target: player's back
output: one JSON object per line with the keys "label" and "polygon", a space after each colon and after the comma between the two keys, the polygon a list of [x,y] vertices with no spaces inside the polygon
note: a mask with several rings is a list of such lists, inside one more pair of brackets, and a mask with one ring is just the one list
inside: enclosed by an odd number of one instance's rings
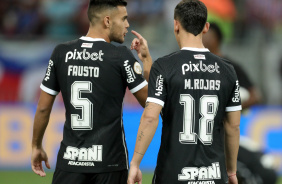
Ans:
{"label": "player's back", "polygon": [[223,119],[226,111],[228,111],[240,108],[239,96],[239,86],[235,72],[232,66],[227,62],[211,53],[206,49],[185,48],[180,51],[159,59],[154,64],[151,71],[148,101],[155,102],[160,99],[164,104],[162,112],[163,124],[161,145],[155,174],[155,182],[164,184],[169,183],[184,183],[196,181],[207,183],[225,183],[227,180],[224,155],[223,126]]}
{"label": "player's back", "polygon": [[128,167],[127,149],[126,147],[122,119],[122,111],[123,99],[127,85],[132,93],[142,88],[147,84],[144,80],[141,74],[141,67],[129,50],[125,47],[117,47],[100,39],[92,39],[84,36],[80,39],[58,45],[55,49],[51,58],[47,72],[42,84],[41,88],[46,91],[51,90],[54,94],[61,91],[66,109],[66,120],[64,128],[63,140],[61,146],[58,156],[57,167],[70,172],[106,172],[125,169]]}

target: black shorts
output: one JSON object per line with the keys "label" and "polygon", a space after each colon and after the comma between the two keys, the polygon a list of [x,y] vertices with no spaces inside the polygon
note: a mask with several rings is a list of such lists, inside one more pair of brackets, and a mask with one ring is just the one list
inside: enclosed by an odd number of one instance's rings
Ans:
{"label": "black shorts", "polygon": [[102,173],[76,173],[66,172],[60,169],[56,168],[53,177],[52,184],[125,184],[127,183],[128,171],[126,170],[112,172]]}

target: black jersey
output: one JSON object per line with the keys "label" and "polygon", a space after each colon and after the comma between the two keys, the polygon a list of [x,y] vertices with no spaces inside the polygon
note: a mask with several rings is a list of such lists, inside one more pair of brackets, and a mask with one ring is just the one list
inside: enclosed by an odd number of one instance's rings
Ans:
{"label": "black jersey", "polygon": [[122,109],[126,86],[133,93],[138,91],[148,84],[143,78],[141,65],[137,62],[131,51],[124,46],[118,47],[106,42],[102,39],[95,39],[87,37],[82,38],[63,44],[58,45],[54,50],[50,60],[45,76],[41,85],[42,90],[52,95],[56,95],[61,91],[66,111],[66,119],[64,127],[63,138],[57,160],[57,167],[65,171],[86,173],[91,172],[107,172],[128,169],[128,160],[127,149],[125,141],[123,124],[122,119]]}
{"label": "black jersey", "polygon": [[227,181],[224,152],[223,125],[223,120],[226,111],[234,111],[241,110],[241,106],[239,92],[239,85],[235,71],[231,64],[223,59],[209,52],[209,49],[183,48],[182,50],[159,59],[155,61],[151,69],[149,83],[149,89],[147,102],[153,102],[163,106],[162,113],[163,123],[161,143],[153,183],[170,184],[183,183],[194,184],[226,183]]}

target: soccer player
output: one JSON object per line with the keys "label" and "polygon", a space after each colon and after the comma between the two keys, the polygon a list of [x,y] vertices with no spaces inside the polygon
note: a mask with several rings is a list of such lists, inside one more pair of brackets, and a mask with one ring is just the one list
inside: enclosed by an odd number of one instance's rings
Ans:
{"label": "soccer player", "polygon": [[[44,161],[48,169],[50,167],[46,153],[43,148],[42,143],[43,136],[48,123],[53,103],[57,94],[61,91],[66,111],[66,119],[64,127],[63,138],[57,158],[57,163],[52,182],[54,184],[67,184],[71,183],[80,184],[85,183],[122,184],[126,183],[128,174],[128,153],[126,145],[122,117],[123,98],[127,87],[135,96],[141,105],[145,106],[148,89],[147,81],[143,78],[141,65],[137,61],[129,49],[124,46],[115,46],[109,43],[112,41],[122,43],[127,32],[129,25],[127,18],[126,1],[122,0],[91,0],[89,4],[88,15],[90,23],[89,31],[85,37],[58,45],[54,50],[41,86],[42,91],[39,100],[34,120],[33,136],[32,141],[32,154],[31,163],[33,171],[40,176],[46,176],[42,166],[42,161]],[[146,41],[141,35],[133,31],[137,37],[132,42],[131,49],[135,49],[144,66],[144,77],[148,79],[152,61]]]}
{"label": "soccer player", "polygon": [[[251,179],[255,179],[263,182],[261,183],[275,184],[277,179],[276,171],[272,168],[262,163],[261,159],[264,155],[261,150],[257,149],[252,149],[253,142],[245,137],[241,137],[240,141],[240,145],[238,155],[238,168],[237,177],[242,180],[244,180],[247,184]],[[246,109],[254,105],[259,104],[260,98],[257,93],[257,89],[250,79],[248,75],[240,65],[234,62],[231,62],[233,66],[238,77],[238,80],[240,84],[240,93],[242,106],[242,110]],[[210,23],[209,31],[203,36],[203,40],[204,46],[208,48],[211,52],[221,57],[225,57],[222,53],[220,48],[224,38],[221,30],[219,26],[215,23]],[[247,169],[251,172],[246,172]]]}
{"label": "soccer player", "polygon": [[142,183],[142,174],[139,168],[140,163],[153,137],[158,125],[159,117],[159,113],[162,113],[163,123],[161,145],[158,155],[157,164],[153,179],[153,184],[175,184],[179,183],[192,184],[208,183],[223,184],[228,183],[237,184],[236,169],[236,165],[239,142],[239,131],[241,104],[240,102],[239,85],[235,71],[232,65],[226,60],[211,53],[204,46],[202,42],[202,36],[209,30],[209,23],[207,23],[207,10],[205,5],[201,2],[197,0],[183,0],[175,7],[174,24],[174,33],[179,46],[181,50],[164,57],[160,58],[154,62],[150,74],[147,103],[142,116],[137,136],[136,144],[131,164],[128,180],[128,184],[138,183]]}
{"label": "soccer player", "polygon": [[[230,61],[233,66],[238,77],[238,80],[240,84],[240,92],[242,107],[243,110],[248,108],[259,103],[260,102],[260,98],[257,92],[257,89],[248,76],[244,69],[238,64],[234,62],[232,62],[228,57],[228,61]],[[203,36],[203,40],[204,46],[210,50],[210,52],[211,52],[221,57],[227,58],[222,53],[220,48],[224,38],[221,30],[219,26],[215,23],[210,23],[209,31]]]}

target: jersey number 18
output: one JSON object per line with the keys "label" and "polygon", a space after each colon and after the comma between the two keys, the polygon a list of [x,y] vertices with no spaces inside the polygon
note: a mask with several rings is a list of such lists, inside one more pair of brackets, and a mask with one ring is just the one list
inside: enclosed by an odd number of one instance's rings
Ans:
{"label": "jersey number 18", "polygon": [[200,98],[200,102],[199,103],[200,107],[199,111],[202,117],[199,120],[199,132],[198,137],[194,130],[195,126],[195,101],[193,97],[191,95],[187,94],[181,94],[180,97],[180,104],[184,106],[183,121],[183,132],[179,132],[179,139],[180,143],[185,144],[197,144],[197,136],[201,142],[205,145],[211,145],[213,140],[212,132],[213,132],[214,123],[214,119],[216,115],[218,108],[219,100],[218,102],[218,97],[215,95],[204,95]]}

